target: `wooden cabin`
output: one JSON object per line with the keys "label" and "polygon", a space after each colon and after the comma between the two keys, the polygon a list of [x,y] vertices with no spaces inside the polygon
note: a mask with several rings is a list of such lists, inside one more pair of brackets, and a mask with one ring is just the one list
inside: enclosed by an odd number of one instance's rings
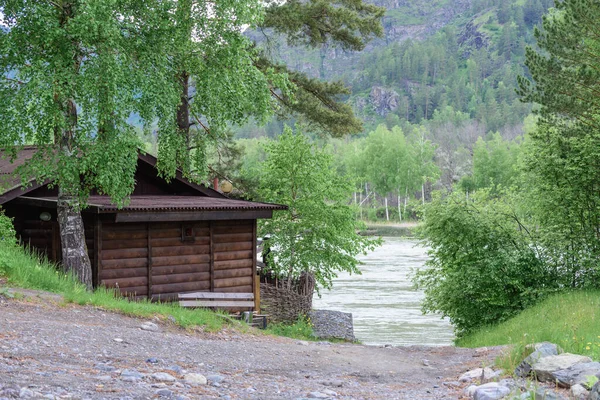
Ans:
{"label": "wooden cabin", "polygon": [[[102,285],[120,290],[123,295],[162,301],[176,300],[178,294],[202,291],[213,292],[254,293],[257,299],[256,252],[257,218],[272,218],[273,211],[287,208],[280,205],[234,200],[212,189],[188,181],[179,173],[170,183],[158,177],[155,157],[139,153],[135,188],[128,205],[120,209],[112,203],[107,196],[91,195],[86,209],[82,212],[88,251],[92,265],[94,286]],[[12,163],[5,159],[0,159],[0,174],[4,176],[4,189],[0,190],[0,204],[14,221],[16,231],[22,243],[38,250],[54,262],[61,262],[61,244],[56,212],[57,189],[48,187],[48,182],[40,183],[34,181],[24,190],[19,180],[11,175],[16,167],[26,162],[37,150],[33,147],[26,147]]]}

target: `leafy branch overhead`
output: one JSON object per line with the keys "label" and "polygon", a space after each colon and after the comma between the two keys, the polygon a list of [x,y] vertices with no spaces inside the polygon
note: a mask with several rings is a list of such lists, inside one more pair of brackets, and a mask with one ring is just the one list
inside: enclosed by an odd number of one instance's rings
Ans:
{"label": "leafy branch overhead", "polygon": [[254,61],[258,69],[262,71],[274,70],[281,74],[287,74],[289,81],[296,87],[286,93],[273,86],[271,90],[273,97],[283,106],[278,109],[278,115],[284,118],[293,115],[303,116],[307,121],[307,125],[314,130],[321,132],[327,132],[333,136],[338,137],[348,134],[356,134],[362,131],[362,122],[355,116],[351,107],[341,101],[341,96],[350,94],[349,90],[341,81],[327,82],[312,78],[303,73],[291,70],[283,64],[274,64],[265,57],[261,57]]}
{"label": "leafy branch overhead", "polygon": [[287,1],[283,4],[275,1],[267,8],[262,27],[272,29],[277,33],[285,35],[289,45],[301,45],[315,48],[327,43],[334,43],[345,50],[359,51],[363,49],[367,41],[383,35],[383,28],[380,21],[385,12],[385,8],[365,3],[361,0],[316,0],[304,1],[295,0]]}
{"label": "leafy branch overhead", "polygon": [[[385,12],[384,8],[365,3],[360,0],[312,0],[307,2],[297,1],[288,1],[283,4],[274,1],[268,8],[260,28],[270,30],[285,37],[289,45],[298,45],[314,48],[331,45],[350,51],[361,51],[369,40],[384,35],[381,20]],[[264,53],[255,60],[255,65],[262,71],[275,70],[288,75],[290,80],[295,86],[293,97],[280,94],[282,88],[273,85],[272,96],[281,104],[280,116],[298,115],[304,118],[310,127],[337,136],[359,133],[362,129],[362,124],[349,105],[343,103],[343,97],[349,95],[350,91],[341,81],[327,82],[308,77],[305,73],[294,71],[266,57]]]}

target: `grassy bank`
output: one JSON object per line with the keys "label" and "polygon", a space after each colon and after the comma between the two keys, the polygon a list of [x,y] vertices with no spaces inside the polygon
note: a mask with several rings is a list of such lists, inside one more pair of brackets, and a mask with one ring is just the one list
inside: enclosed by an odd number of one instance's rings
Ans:
{"label": "grassy bank", "polygon": [[391,237],[411,237],[415,236],[414,232],[418,226],[418,222],[391,223],[383,222],[365,222],[367,229],[361,232],[362,235],[374,236]]}
{"label": "grassy bank", "polygon": [[559,345],[567,352],[586,355],[596,360],[600,360],[600,290],[590,290],[559,293],[524,311],[515,317],[498,325],[482,329],[457,341],[457,345],[463,347],[477,347],[512,344],[522,349],[527,344],[544,341],[554,342]]}
{"label": "grassy bank", "polygon": [[[0,242],[0,277],[7,280],[7,285],[11,287],[39,290],[59,294],[63,297],[64,302],[82,305],[90,305],[132,316],[150,318],[157,316],[162,319],[171,321],[184,328],[196,326],[201,326],[208,331],[217,331],[232,321],[220,314],[209,310],[199,309],[192,310],[179,307],[177,303],[153,303],[146,301],[139,301],[131,302],[119,296],[115,291],[101,287],[92,292],[88,291],[71,276],[60,272],[55,265],[20,247]],[[274,335],[306,340],[317,340],[312,334],[312,327],[308,321],[300,319],[294,325],[288,325],[278,324],[269,326],[265,333]],[[244,329],[245,325],[235,323],[240,329]],[[4,292],[0,287],[0,295]]]}
{"label": "grassy bank", "polygon": [[199,309],[192,310],[179,307],[177,304],[163,303],[153,303],[146,301],[131,302],[118,296],[113,290],[102,288],[89,292],[71,276],[60,272],[55,265],[40,258],[31,252],[10,244],[0,243],[0,277],[4,277],[7,281],[8,286],[46,291],[62,295],[66,303],[73,303],[81,305],[91,305],[132,316],[147,317],[157,317],[172,321],[181,327],[202,326],[209,331],[216,331],[222,328],[226,320],[220,315],[211,311]]}

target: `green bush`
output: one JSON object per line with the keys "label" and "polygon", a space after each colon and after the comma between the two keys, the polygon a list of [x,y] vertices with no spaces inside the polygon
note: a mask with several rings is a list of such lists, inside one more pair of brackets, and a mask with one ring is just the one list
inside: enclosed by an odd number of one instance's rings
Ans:
{"label": "green bush", "polygon": [[446,197],[438,196],[424,208],[422,228],[419,233],[425,245],[429,248],[430,259],[425,268],[418,271],[413,279],[416,285],[424,290],[426,295],[423,305],[424,312],[437,312],[450,318],[459,337],[471,332],[480,327],[503,321],[532,305],[548,293],[558,289],[560,285],[559,273],[554,269],[548,268],[540,256],[535,244],[519,215],[512,209],[510,194],[499,198],[490,197],[489,191],[480,191],[471,195],[470,200],[462,193],[453,193]]}
{"label": "green bush", "polygon": [[378,220],[377,213],[377,209],[372,208],[368,208],[370,209],[367,209],[367,219],[370,221],[376,221]]}
{"label": "green bush", "polygon": [[16,233],[13,224],[12,219],[8,217],[4,214],[4,210],[0,210],[0,240],[5,241],[16,242]]}

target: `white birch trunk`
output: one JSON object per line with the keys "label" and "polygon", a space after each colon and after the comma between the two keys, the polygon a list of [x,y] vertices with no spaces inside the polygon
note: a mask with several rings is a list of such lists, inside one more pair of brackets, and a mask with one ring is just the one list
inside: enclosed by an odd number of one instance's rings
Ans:
{"label": "white birch trunk", "polygon": [[386,195],[385,200],[386,217],[387,222],[388,221],[389,223],[389,217],[388,204],[388,200]]}
{"label": "white birch trunk", "polygon": [[397,197],[398,204],[399,220],[401,223],[402,219],[401,203],[400,190],[401,189],[398,189],[398,199]]}

